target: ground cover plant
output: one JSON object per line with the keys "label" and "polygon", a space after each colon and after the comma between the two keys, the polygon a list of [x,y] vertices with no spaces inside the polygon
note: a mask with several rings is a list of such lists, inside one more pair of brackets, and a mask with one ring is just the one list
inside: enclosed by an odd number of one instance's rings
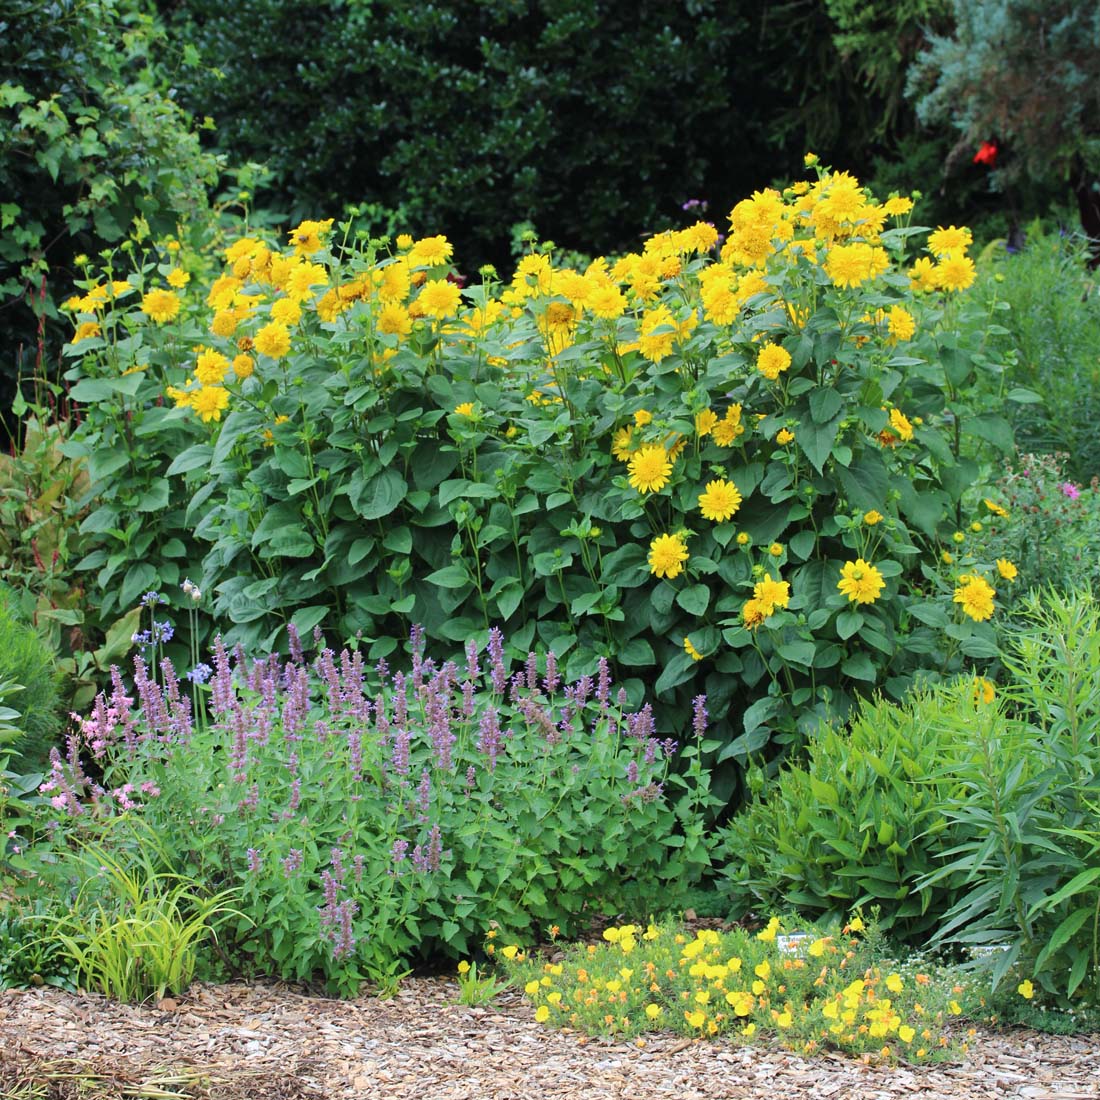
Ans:
{"label": "ground cover plant", "polygon": [[825,929],[799,924],[793,934],[778,916],[756,934],[737,928],[723,932],[707,929],[691,933],[670,924],[616,925],[604,930],[602,944],[568,946],[559,962],[525,952],[517,945],[490,940],[489,948],[515,983],[522,983],[539,1023],[634,1039],[644,1047],[644,1034],[672,1030],[691,1037],[727,1037],[739,1043],[774,1037],[787,1047],[807,1055],[831,1048],[876,1058],[921,1062],[964,1054],[968,1045],[959,1028],[949,1035],[951,1019],[981,1005],[980,983],[923,966],[891,962],[876,931],[865,937],[862,917]]}
{"label": "ground cover plant", "polygon": [[[25,872],[50,882],[60,896],[71,897],[80,931],[64,927],[81,970],[114,991],[131,981],[147,987],[146,975],[114,975],[139,929],[132,914],[121,938],[93,891],[94,936],[86,931],[87,856],[93,851],[125,898],[143,899],[167,944],[171,925],[189,930],[172,964],[196,963],[183,949],[203,931],[210,912],[231,914],[218,922],[219,951],[228,964],[291,979],[323,978],[333,992],[353,993],[365,978],[389,987],[413,960],[434,953],[463,954],[492,921],[516,934],[557,926],[568,931],[594,914],[638,907],[658,892],[672,899],[707,867],[703,813],[711,802],[699,757],[707,720],[703,699],[682,744],[657,737],[650,708],[631,711],[603,661],[596,676],[565,682],[552,655],[510,669],[498,630],[483,650],[471,642],[462,665],[425,657],[422,632],[414,632],[409,668],[366,667],[362,652],[322,648],[307,662],[293,630],[291,656],[232,660],[219,640],[211,667],[200,665],[181,683],[168,659],[155,668],[135,658],[135,710],[117,671],[114,694],[101,697],[46,781],[45,840],[14,862]],[[193,724],[192,696],[200,698],[207,721]],[[144,823],[140,835],[127,828],[130,818]],[[669,769],[676,758],[687,764],[682,775]],[[158,978],[157,991],[183,979]]]}
{"label": "ground cover plant", "polygon": [[[964,493],[979,476],[978,448],[1012,448],[999,400],[974,388],[976,375],[995,368],[962,294],[975,277],[967,229],[909,227],[910,199],[875,200],[853,177],[812,166],[810,179],[738,203],[724,244],[708,223],[651,237],[642,252],[577,270],[557,267],[549,249],[525,256],[510,281],[459,288],[446,237],[367,242],[328,220],[301,223],[285,247],[256,233],[228,246],[225,272],[209,288],[192,281],[185,250],[137,250],[88,275],[67,305],[74,318],[72,393],[84,420],[67,453],[87,460],[96,507],[82,524],[87,553],[79,565],[103,592],[106,617],[131,609],[143,591],[193,577],[206,596],[203,613],[229,622],[225,639],[249,649],[285,646],[288,619],[304,634],[324,618],[344,640],[360,636],[372,661],[391,653],[414,620],[439,644],[486,638],[491,622],[502,622],[518,659],[532,646],[553,649],[569,678],[593,674],[600,656],[615,663],[635,707],[648,679],[658,725],[668,733],[689,725],[693,698],[705,693],[715,736],[709,758],[743,763],[753,751],[782,752],[876,686],[900,698],[918,675],[939,676],[996,656],[993,614],[1011,595],[1011,566],[970,554],[970,529],[987,511],[964,509]],[[726,797],[737,783],[730,765],[717,784]]]}

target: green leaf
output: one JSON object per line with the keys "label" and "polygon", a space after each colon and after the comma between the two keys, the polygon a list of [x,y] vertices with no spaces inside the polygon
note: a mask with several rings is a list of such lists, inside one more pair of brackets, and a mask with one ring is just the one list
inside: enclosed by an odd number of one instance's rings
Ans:
{"label": "green leaf", "polygon": [[481,499],[493,499],[499,496],[499,491],[489,485],[460,478],[444,481],[439,488],[438,499],[441,507],[445,507],[456,499],[476,498]]}
{"label": "green leaf", "polygon": [[835,472],[850,505],[861,510],[878,509],[884,511],[883,506],[890,488],[890,482],[886,467],[878,452],[866,447],[857,459],[849,467],[837,466]]}
{"label": "green leaf", "polygon": [[171,476],[188,472],[192,470],[208,466],[212,460],[214,449],[210,444],[200,443],[192,446],[178,454],[166,470],[166,475]]}
{"label": "green leaf", "polygon": [[383,540],[383,547],[398,555],[408,555],[412,549],[412,534],[409,528],[405,526],[401,526],[387,532]]}
{"label": "green leaf", "polygon": [[836,417],[823,424],[816,423],[811,416],[804,416],[796,432],[796,442],[818,472],[822,472],[825,463],[829,457],[836,439],[840,418]]}
{"label": "green leaf", "polygon": [[811,392],[809,400],[810,411],[812,420],[818,424],[825,424],[837,417],[843,405],[843,401],[839,393],[833,388],[819,388]]}
{"label": "green leaf", "polygon": [[671,659],[667,661],[664,668],[655,685],[654,690],[657,695],[661,695],[692,677],[695,663],[689,655],[681,649],[673,655]]}
{"label": "green leaf", "polygon": [[789,555],[803,561],[807,560],[811,555],[816,544],[816,534],[811,528],[799,532],[792,536],[788,544]]}
{"label": "green leaf", "polygon": [[777,646],[776,651],[783,660],[789,663],[797,664],[808,668],[812,666],[816,652],[816,646],[812,641],[801,639],[796,639]]}
{"label": "green leaf", "polygon": [[266,544],[262,556],[267,557],[279,556],[293,558],[311,558],[316,549],[316,544],[310,534],[303,528],[299,526],[293,526],[275,532]]}
{"label": "green leaf", "polygon": [[72,400],[87,404],[93,404],[108,400],[116,394],[135,396],[145,378],[142,372],[136,372],[111,379],[96,379],[90,378],[82,379],[73,386],[69,395]]}
{"label": "green leaf", "polygon": [[135,506],[137,512],[155,512],[167,508],[169,500],[169,483],[166,478],[157,478],[141,496]]}
{"label": "green leaf", "polygon": [[116,472],[130,463],[130,455],[123,449],[100,449],[93,452],[88,461],[88,474],[93,484],[97,484],[108,479],[111,474]]}
{"label": "green leaf", "polygon": [[626,668],[652,665],[656,662],[653,649],[649,642],[643,638],[635,638],[619,647],[617,658],[619,665]]}
{"label": "green leaf", "polygon": [[706,611],[710,601],[710,589],[705,585],[700,584],[688,587],[678,592],[676,596],[676,603],[688,613],[695,616],[702,616]]}
{"label": "green leaf", "polygon": [[405,497],[408,491],[408,486],[405,480],[395,468],[387,467],[372,478],[362,487],[357,500],[351,501],[352,505],[361,517],[368,520],[379,519],[392,513]]}
{"label": "green leaf", "polygon": [[462,588],[470,584],[470,579],[464,567],[452,564],[430,574],[425,578],[426,582],[442,588],[451,589]]}
{"label": "green leaf", "polygon": [[1015,450],[1015,439],[1013,430],[1009,422],[1001,416],[987,413],[963,419],[963,428],[966,433],[975,435],[997,447],[1004,454],[1012,454]]}
{"label": "green leaf", "polygon": [[973,360],[971,355],[956,348],[945,347],[941,349],[940,357],[948,382],[956,389],[963,387],[973,367]]}
{"label": "green leaf", "polygon": [[857,610],[846,610],[838,613],[836,624],[837,633],[841,639],[846,640],[859,632],[864,623],[863,617]]}
{"label": "green leaf", "polygon": [[870,656],[866,653],[861,652],[852,655],[842,662],[841,667],[842,674],[848,677],[874,683],[877,678],[877,672]]}

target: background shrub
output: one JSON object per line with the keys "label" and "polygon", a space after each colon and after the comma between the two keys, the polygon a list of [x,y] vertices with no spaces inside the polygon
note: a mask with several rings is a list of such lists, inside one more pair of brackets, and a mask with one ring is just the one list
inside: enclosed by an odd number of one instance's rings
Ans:
{"label": "background shrub", "polygon": [[1002,246],[991,249],[976,290],[996,311],[990,337],[1007,346],[1005,384],[1033,390],[1035,400],[1010,406],[1020,449],[1029,453],[1066,455],[1067,478],[1085,482],[1100,472],[1100,447],[1091,426],[1100,414],[1100,306],[1094,285],[1086,276],[1087,243],[1078,235],[1046,229],[1036,222],[1028,230],[1023,248],[1010,254]]}
{"label": "background shrub", "polygon": [[58,692],[59,674],[52,651],[34,629],[17,615],[10,590],[0,585],[0,682],[10,681],[23,685],[23,690],[12,701],[21,714],[17,724],[24,736],[13,744],[20,755],[20,768],[29,771],[43,764],[52,746],[59,740],[62,729]]}
{"label": "background shrub", "polygon": [[208,212],[208,190],[217,179],[219,160],[201,149],[190,118],[176,103],[163,56],[164,38],[142,4],[131,0],[11,0],[3,6],[0,42],[0,313],[0,406],[9,404],[16,372],[48,371],[63,338],[52,324],[58,318],[55,294],[77,274],[76,255],[98,253],[105,245],[118,244],[136,226],[139,233],[175,231],[180,221],[198,227]]}

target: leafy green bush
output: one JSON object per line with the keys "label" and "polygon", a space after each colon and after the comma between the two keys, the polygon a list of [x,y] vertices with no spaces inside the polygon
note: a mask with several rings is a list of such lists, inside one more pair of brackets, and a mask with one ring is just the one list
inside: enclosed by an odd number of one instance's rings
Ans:
{"label": "leafy green bush", "polygon": [[728,879],[724,889],[733,912],[783,910],[792,906],[812,919],[839,920],[862,905],[882,906],[881,927],[896,938],[922,944],[959,896],[949,883],[918,884],[924,876],[940,868],[942,856],[959,840],[943,810],[955,781],[950,774],[974,753],[968,734],[977,719],[973,684],[917,690],[903,706],[879,700],[864,702],[847,728],[829,726],[809,743],[806,760],[786,767],[769,783],[762,768],[749,775],[756,799],[723,828],[720,841]]}
{"label": "leafy green bush", "polygon": [[1087,592],[1064,596],[1049,590],[1031,595],[1003,657],[1008,682],[998,691],[984,678],[916,694],[906,705],[866,704],[853,721],[849,737],[831,728],[812,743],[807,764],[788,768],[724,832],[730,899],[735,906],[792,906],[809,915],[845,913],[853,906],[877,900],[883,905],[883,923],[894,935],[938,945],[955,944],[987,952],[995,984],[1014,970],[1030,998],[1033,980],[1051,998],[1096,1000],[1100,985],[1096,932],[1100,902],[1100,694],[1095,672],[1100,665],[1100,607]]}
{"label": "leafy green bush", "polygon": [[1014,353],[1005,378],[1010,386],[1026,387],[1036,394],[1035,402],[1013,406],[1013,419],[1020,449],[1030,453],[1067,453],[1071,477],[1086,481],[1100,472],[1100,447],[1094,427],[1100,414],[1100,314],[1095,287],[1086,277],[1087,248],[1082,238],[1045,230],[1038,221],[1029,228],[1024,249],[1010,254],[1001,247],[990,252],[990,262],[982,264],[976,293],[990,303],[1008,306],[998,311],[995,318]]}
{"label": "leafy green bush", "polygon": [[58,316],[52,289],[76,274],[75,257],[121,241],[134,223],[142,233],[175,231],[178,221],[200,222],[207,211],[207,189],[217,178],[218,158],[202,150],[190,119],[174,100],[171,78],[158,56],[165,36],[135,0],[17,0],[5,5],[0,50],[0,270],[0,347],[0,374],[14,379],[18,348],[28,349],[22,373],[31,374],[31,354],[50,357],[55,350],[43,325]]}
{"label": "leafy green bush", "polygon": [[1015,460],[1006,464],[992,491],[1003,504],[1004,516],[991,511],[975,541],[980,544],[982,553],[993,559],[1008,559],[1017,566],[1027,588],[1036,589],[1054,588],[1064,591],[1089,587],[1100,588],[1100,504],[1095,477],[1091,485],[1079,486],[1072,481],[1065,466],[1069,455],[1020,454]]}
{"label": "leafy green bush", "polygon": [[32,627],[18,617],[12,603],[10,591],[0,585],[0,682],[13,681],[23,687],[16,701],[20,715],[18,725],[22,736],[13,745],[26,766],[42,765],[52,745],[58,741],[62,728],[58,697],[59,675],[52,651]]}
{"label": "leafy green bush", "polygon": [[0,989],[47,985],[75,992],[77,987],[76,966],[66,957],[62,944],[43,935],[43,920],[58,915],[58,902],[40,898],[28,903],[5,901],[0,903]]}
{"label": "leafy green bush", "polygon": [[[426,660],[414,635],[412,669],[391,674],[383,662],[370,674],[360,652],[322,650],[309,666],[292,631],[292,659],[262,658],[234,670],[219,640],[208,688],[212,724],[193,729],[190,707],[168,661],[161,666],[165,686],[150,681],[140,657],[135,663],[140,712],[133,715],[120,683],[83,724],[83,747],[103,772],[102,785],[87,779],[75,754],[56,762],[45,790],[62,825],[52,839],[64,849],[85,838],[107,851],[115,838],[103,825],[137,814],[165,849],[164,863],[211,894],[233,886],[241,919],[222,933],[222,950],[240,965],[297,980],[322,975],[334,991],[352,993],[365,978],[388,986],[411,959],[434,952],[464,953],[493,922],[517,934],[555,924],[568,931],[595,913],[611,914],[691,885],[707,865],[703,813],[711,803],[700,763],[706,715],[702,702],[679,756],[688,764],[685,775],[669,774],[677,744],[657,738],[649,708],[630,713],[602,664],[597,676],[566,684],[551,655],[539,669],[533,654],[519,670],[509,669],[497,631],[484,652],[470,643],[464,667]],[[51,847],[20,864],[28,873],[51,876]],[[211,669],[192,669],[192,685],[208,679]],[[112,937],[112,959],[125,946]]]}
{"label": "leafy green bush", "polygon": [[169,253],[140,255],[126,280],[85,281],[70,305],[78,323],[72,396],[86,406],[69,454],[86,456],[99,507],[84,520],[88,568],[117,614],[155,585],[172,586],[189,573],[247,650],[283,644],[288,619],[302,631],[331,616],[341,638],[363,637],[373,660],[391,653],[412,620],[444,643],[486,637],[491,621],[507,622],[516,657],[535,645],[552,648],[574,678],[593,673],[600,655],[639,675],[625,685],[638,706],[645,676],[653,683],[661,729],[684,728],[695,696],[706,693],[723,760],[790,744],[876,686],[900,697],[921,669],[940,674],[997,654],[991,622],[1000,578],[992,562],[970,555],[962,497],[979,476],[978,447],[1012,448],[1011,429],[992,398],[972,399],[974,377],[993,367],[960,292],[974,278],[964,229],[934,232],[929,255],[911,256],[906,199],[879,204],[848,175],[822,172],[781,194],[764,192],[734,208],[735,231],[717,255],[715,230],[704,223],[651,238],[643,252],[579,271],[557,268],[547,253],[525,256],[507,287],[489,279],[464,292],[447,279],[452,246],[444,237],[361,244],[326,222],[303,222],[285,250],[246,236],[227,249],[227,270],[199,302]]}
{"label": "leafy green bush", "polygon": [[1030,595],[1024,615],[1026,626],[1013,640],[1004,659],[1009,678],[1003,694],[1020,721],[988,721],[996,713],[988,708],[970,740],[972,754],[938,774],[953,783],[950,797],[939,805],[959,842],[943,855],[943,865],[921,880],[920,887],[945,886],[957,892],[957,901],[944,916],[934,939],[972,946],[1003,945],[994,965],[995,982],[1018,964],[1051,997],[1100,1002],[1100,681],[1100,607],[1090,593],[1061,594],[1048,590]]}

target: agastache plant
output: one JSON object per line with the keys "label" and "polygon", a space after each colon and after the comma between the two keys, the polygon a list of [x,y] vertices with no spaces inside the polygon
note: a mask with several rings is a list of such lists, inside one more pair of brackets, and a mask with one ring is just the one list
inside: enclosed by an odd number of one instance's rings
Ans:
{"label": "agastache plant", "polygon": [[[179,866],[198,867],[214,886],[240,886],[241,941],[225,929],[219,935],[226,956],[289,980],[324,976],[333,992],[352,993],[365,978],[387,985],[414,954],[442,950],[460,958],[481,941],[490,921],[518,936],[555,925],[567,930],[585,913],[645,912],[658,895],[669,905],[705,868],[704,813],[712,802],[697,751],[707,717],[700,698],[691,731],[660,731],[649,705],[630,712],[605,660],[575,683],[562,683],[556,657],[532,655],[512,675],[500,630],[487,631],[487,645],[467,643],[460,663],[425,656],[422,631],[414,627],[405,668],[367,664],[355,649],[307,651],[296,631],[288,631],[289,657],[232,655],[219,637],[199,677],[205,708],[197,713],[169,661],[161,661],[159,684],[140,655],[135,660],[132,698],[115,669],[111,696],[100,697],[77,731],[67,760],[57,755],[45,790],[56,822],[55,841],[122,811],[141,814],[173,850]],[[81,769],[81,757],[94,758],[104,780],[97,785]],[[676,740],[691,741],[678,771]],[[665,794],[671,785],[684,795],[674,807]]]}

